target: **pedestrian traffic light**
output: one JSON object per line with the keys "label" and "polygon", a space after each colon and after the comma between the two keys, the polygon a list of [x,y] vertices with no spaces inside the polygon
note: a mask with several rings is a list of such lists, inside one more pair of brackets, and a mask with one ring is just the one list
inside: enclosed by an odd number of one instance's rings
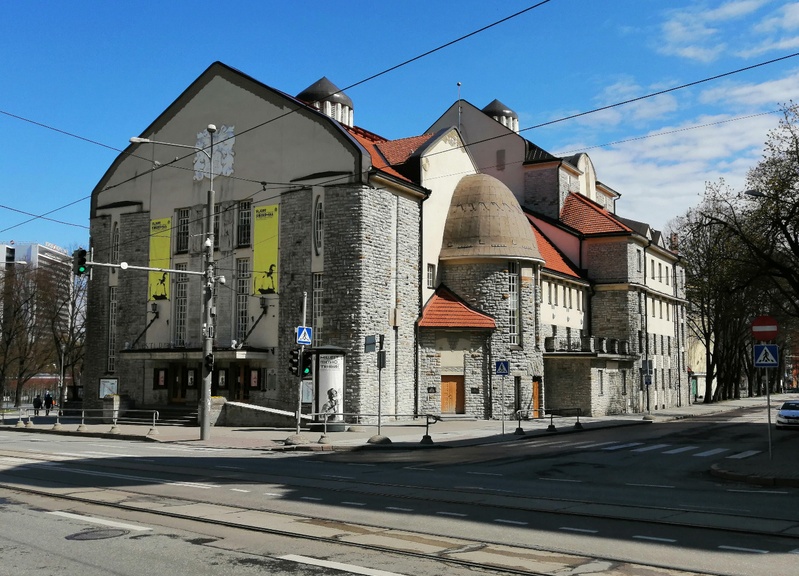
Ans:
{"label": "pedestrian traffic light", "polygon": [[214,355],[211,353],[205,355],[204,360],[204,365],[206,369],[209,373],[213,371],[214,361]]}
{"label": "pedestrian traffic light", "polygon": [[87,251],[81,248],[73,251],[73,272],[76,276],[80,276],[84,274],[88,270],[87,261]]}
{"label": "pedestrian traffic light", "polygon": [[290,371],[293,375],[299,375],[300,365],[300,351],[297,347],[291,350],[290,355],[289,365]]}
{"label": "pedestrian traffic light", "polygon": [[304,378],[310,378],[312,370],[312,362],[313,358],[311,354],[306,353],[302,355],[301,368],[301,376]]}

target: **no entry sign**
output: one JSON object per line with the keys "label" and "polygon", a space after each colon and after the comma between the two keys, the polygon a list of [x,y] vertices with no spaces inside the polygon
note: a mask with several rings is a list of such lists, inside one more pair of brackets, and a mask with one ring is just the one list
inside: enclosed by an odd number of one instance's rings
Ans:
{"label": "no entry sign", "polygon": [[754,319],[752,323],[752,334],[755,339],[761,341],[767,341],[774,340],[777,335],[778,329],[776,320],[772,317],[763,315]]}

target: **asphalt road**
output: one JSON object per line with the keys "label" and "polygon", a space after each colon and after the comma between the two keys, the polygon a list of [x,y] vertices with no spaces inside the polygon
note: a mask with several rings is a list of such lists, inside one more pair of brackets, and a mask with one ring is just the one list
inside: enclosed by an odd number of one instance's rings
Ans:
{"label": "asphalt road", "polygon": [[[330,533],[369,531],[379,527],[381,544],[403,550],[409,546],[430,555],[437,549],[464,551],[445,556],[482,565],[496,559],[477,557],[472,551],[505,545],[529,554],[543,550],[574,556],[560,565],[601,567],[595,563],[635,563],[715,574],[794,574],[799,546],[799,490],[765,489],[719,483],[707,474],[709,460],[720,458],[747,458],[763,447],[758,414],[743,412],[720,417],[593,432],[589,438],[580,435],[452,449],[406,452],[274,453],[51,436],[6,435],[0,437],[0,484],[65,496],[143,507],[142,502],[186,516],[211,514],[198,504],[224,508],[229,515],[254,511],[294,518],[297,532],[328,529]],[[433,536],[454,539],[447,545],[424,541]],[[522,564],[527,570],[541,566],[540,559]],[[557,561],[547,569],[532,573],[554,573]]]}

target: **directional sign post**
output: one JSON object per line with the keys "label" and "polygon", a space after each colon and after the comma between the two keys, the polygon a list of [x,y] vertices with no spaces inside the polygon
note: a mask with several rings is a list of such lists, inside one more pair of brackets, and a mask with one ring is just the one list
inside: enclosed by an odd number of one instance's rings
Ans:
{"label": "directional sign post", "polygon": [[[758,368],[762,367],[766,368],[767,423],[768,429],[769,460],[772,460],[771,417],[770,386],[768,368],[773,367],[778,367],[779,363],[779,353],[777,345],[754,345],[754,366]],[[751,326],[752,335],[755,340],[762,342],[775,340],[777,336],[778,328],[776,320],[772,316],[763,315],[754,319]]]}

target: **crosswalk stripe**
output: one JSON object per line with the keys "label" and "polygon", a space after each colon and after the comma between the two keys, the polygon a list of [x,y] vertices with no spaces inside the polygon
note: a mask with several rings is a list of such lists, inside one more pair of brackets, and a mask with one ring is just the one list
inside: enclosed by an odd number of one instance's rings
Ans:
{"label": "crosswalk stripe", "polygon": [[761,452],[762,451],[756,450],[748,450],[750,451],[746,451],[736,454],[725,457],[728,459],[743,459],[752,456]]}
{"label": "crosswalk stripe", "polygon": [[666,451],[663,452],[663,454],[676,454],[685,452],[696,449],[699,447],[697,446],[685,446],[681,447]]}
{"label": "crosswalk stripe", "polygon": [[630,443],[610,446],[603,448],[603,450],[608,451],[612,451],[619,450],[636,446],[639,446],[643,444],[642,442],[634,442]]}
{"label": "crosswalk stripe", "polygon": [[704,452],[699,453],[692,455],[695,457],[706,457],[715,455],[730,451],[726,448],[716,448],[714,449],[708,450]]}
{"label": "crosswalk stripe", "polygon": [[643,452],[655,450],[666,447],[670,446],[670,444],[654,444],[656,445],[647,446],[640,448],[634,449],[631,451],[636,452]]}

